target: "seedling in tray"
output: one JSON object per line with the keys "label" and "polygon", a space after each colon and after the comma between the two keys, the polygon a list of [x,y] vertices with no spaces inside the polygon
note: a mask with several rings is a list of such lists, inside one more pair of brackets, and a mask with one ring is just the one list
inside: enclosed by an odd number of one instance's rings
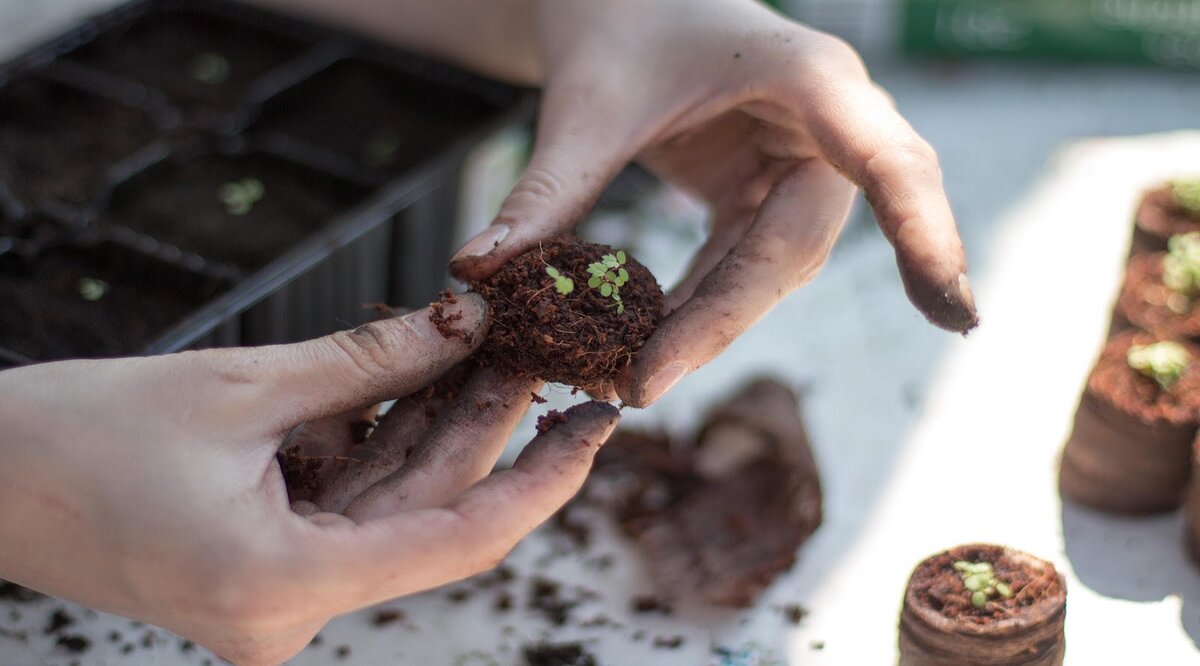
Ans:
{"label": "seedling in tray", "polygon": [[255,204],[262,200],[265,193],[265,188],[262,182],[255,178],[245,178],[240,181],[225,183],[218,190],[218,197],[230,215],[239,216],[245,215],[251,212]]}

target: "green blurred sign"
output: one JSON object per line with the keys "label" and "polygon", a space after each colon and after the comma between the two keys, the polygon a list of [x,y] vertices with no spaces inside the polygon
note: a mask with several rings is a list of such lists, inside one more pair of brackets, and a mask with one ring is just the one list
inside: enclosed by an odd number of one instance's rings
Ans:
{"label": "green blurred sign", "polygon": [[928,55],[990,55],[1036,58],[1048,57],[1095,62],[1149,63],[1178,67],[1200,68],[1200,0],[904,0],[903,25],[903,45],[908,53]]}

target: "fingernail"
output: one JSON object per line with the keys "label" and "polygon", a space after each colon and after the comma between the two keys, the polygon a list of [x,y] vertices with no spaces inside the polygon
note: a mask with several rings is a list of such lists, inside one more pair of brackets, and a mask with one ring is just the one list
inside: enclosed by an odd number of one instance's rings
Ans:
{"label": "fingernail", "polygon": [[464,259],[486,255],[496,248],[510,234],[510,226],[498,222],[482,232],[468,242],[454,255],[452,262]]}
{"label": "fingernail", "polygon": [[666,366],[658,371],[647,380],[643,392],[645,398],[643,402],[647,405],[656,401],[666,393],[688,373],[688,367],[679,361]]}
{"label": "fingernail", "polygon": [[973,329],[978,326],[979,320],[977,314],[973,293],[969,283],[969,279],[965,273],[960,273],[958,278],[959,298],[959,302],[961,306],[968,314],[969,318],[969,322],[964,328],[963,334],[969,333]]}

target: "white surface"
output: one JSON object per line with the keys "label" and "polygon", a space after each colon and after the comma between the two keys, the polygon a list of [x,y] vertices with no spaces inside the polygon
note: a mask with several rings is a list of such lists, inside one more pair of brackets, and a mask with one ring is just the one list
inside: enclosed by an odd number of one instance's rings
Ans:
{"label": "white surface", "polygon": [[[495,591],[480,592],[458,605],[439,590],[392,603],[409,615],[404,623],[373,630],[366,612],[338,619],[322,632],[323,643],[297,657],[295,664],[514,664],[519,644],[544,637],[588,639],[603,665],[720,663],[709,646],[758,644],[765,663],[849,665],[894,663],[895,615],[908,571],[921,557],[944,547],[975,539],[1008,543],[1052,560],[1069,573],[1068,664],[1200,664],[1200,575],[1182,560],[1178,516],[1128,522],[1060,508],[1053,484],[1054,465],[1082,380],[1098,347],[1117,280],[1132,202],[1140,186],[1180,170],[1200,169],[1200,138],[1167,136],[1138,141],[1084,141],[1048,160],[1055,149],[1080,137],[1143,133],[1195,126],[1200,93],[1194,76],[1115,69],[1026,69],[992,65],[948,69],[882,65],[875,72],[911,120],[938,148],[967,246],[984,325],[966,341],[932,330],[905,302],[888,249],[861,206],[825,273],[650,411],[628,415],[627,423],[661,423],[685,429],[707,405],[757,371],[769,370],[810,387],[806,411],[826,486],[826,523],[801,553],[797,568],[770,589],[758,609],[740,614],[688,608],[675,618],[631,617],[627,611],[629,594],[651,587],[636,555],[608,529],[590,553],[615,553],[616,565],[603,574],[570,557],[546,558],[559,541],[541,532],[520,546],[510,560],[523,578],[513,585],[517,611],[501,616],[489,610]],[[143,632],[119,617],[87,616],[80,629],[97,642],[81,664],[199,664],[206,653],[181,654],[177,640],[159,631],[151,651],[140,647]],[[601,596],[576,608],[571,626],[557,631],[522,610],[528,577],[535,573],[595,590]],[[0,628],[34,628],[30,648],[0,637],[0,665],[68,664],[69,659],[36,630],[57,602],[46,601],[13,620],[0,604]],[[649,223],[630,241],[664,281],[679,273],[683,247],[696,235]],[[62,4],[0,0],[0,50],[54,24]],[[788,626],[770,606],[796,602],[812,612],[799,627]],[[140,646],[124,659],[105,636],[114,628]],[[685,636],[679,650],[653,649],[654,636]],[[621,623],[623,628],[577,626],[601,613]],[[352,645],[351,657],[339,663],[330,655],[341,644]],[[992,461],[993,475],[975,476],[980,461]],[[16,9],[27,13],[20,24],[7,20]],[[630,640],[639,627],[648,633],[642,641]],[[529,438],[528,422],[515,442]]]}

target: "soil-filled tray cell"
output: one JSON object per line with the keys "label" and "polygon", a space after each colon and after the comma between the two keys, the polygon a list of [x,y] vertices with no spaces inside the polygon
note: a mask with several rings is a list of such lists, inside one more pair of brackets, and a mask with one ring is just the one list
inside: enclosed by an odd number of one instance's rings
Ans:
{"label": "soil-filled tray cell", "polygon": [[57,201],[78,205],[91,201],[105,188],[109,168],[154,141],[158,131],[153,117],[144,110],[84,92],[63,84],[24,76],[0,89],[0,177],[16,197],[28,205],[49,201]]}
{"label": "soil-filled tray cell", "polygon": [[70,56],[75,59],[151,86],[163,92],[169,100],[188,114],[211,112],[228,113],[238,109],[253,84],[274,69],[301,53],[308,45],[304,42],[273,31],[238,23],[207,13],[177,10],[153,12],[129,24],[113,28]]}
{"label": "soil-filled tray cell", "polygon": [[267,131],[279,131],[352,160],[364,169],[381,173],[395,173],[432,156],[458,138],[480,127],[493,117],[497,109],[484,98],[393,69],[366,59],[348,58],[336,62],[305,82],[266,103],[257,128]]}
{"label": "soil-filled tray cell", "polygon": [[261,268],[331,222],[339,214],[364,198],[364,190],[267,154],[253,153],[239,156],[211,154],[193,158],[176,157],[155,165],[117,188],[103,224],[128,227],[206,259],[232,265],[250,271]]}
{"label": "soil-filled tray cell", "polygon": [[88,247],[62,246],[47,249],[32,259],[0,255],[0,346],[39,361],[81,357],[104,357],[138,353],[146,344],[223,291],[226,286],[215,280],[185,271],[114,244],[104,243]]}

